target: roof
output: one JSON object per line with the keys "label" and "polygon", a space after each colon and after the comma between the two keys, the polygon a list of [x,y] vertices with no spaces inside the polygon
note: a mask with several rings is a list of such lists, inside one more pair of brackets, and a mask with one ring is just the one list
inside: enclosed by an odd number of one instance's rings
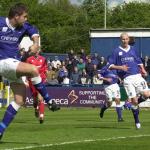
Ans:
{"label": "roof", "polygon": [[118,28],[114,29],[93,29],[91,28],[89,32],[90,39],[91,38],[92,38],[107,37],[105,38],[110,37],[120,37],[120,35],[122,32],[126,32],[130,35],[128,36],[139,37],[150,37],[150,28],[120,28],[116,29]]}

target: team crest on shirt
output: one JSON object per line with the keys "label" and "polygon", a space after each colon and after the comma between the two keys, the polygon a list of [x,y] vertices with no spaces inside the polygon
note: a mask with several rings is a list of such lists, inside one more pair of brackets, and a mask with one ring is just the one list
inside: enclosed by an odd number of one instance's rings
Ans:
{"label": "team crest on shirt", "polygon": [[119,52],[119,56],[120,56],[124,53],[121,52]]}
{"label": "team crest on shirt", "polygon": [[8,29],[8,27],[3,27],[2,30],[2,32],[6,32]]}

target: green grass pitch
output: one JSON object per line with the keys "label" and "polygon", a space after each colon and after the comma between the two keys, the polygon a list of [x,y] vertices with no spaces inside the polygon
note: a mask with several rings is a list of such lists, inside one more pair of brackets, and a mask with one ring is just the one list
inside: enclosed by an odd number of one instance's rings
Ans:
{"label": "green grass pitch", "polygon": [[[57,112],[50,112],[46,107],[45,118],[45,122],[41,125],[34,116],[34,112],[33,108],[22,108],[18,114],[13,122],[6,131],[2,140],[0,143],[0,150],[20,150],[24,149],[35,150],[150,150],[150,109],[141,109],[140,116],[141,123],[142,127],[140,130],[136,130],[134,124],[132,113],[128,110],[124,110],[123,114],[125,122],[117,122],[116,112],[113,108],[110,110],[106,111],[103,119],[99,118],[99,108],[63,108]],[[0,119],[3,116],[5,109],[1,107],[0,112]]]}

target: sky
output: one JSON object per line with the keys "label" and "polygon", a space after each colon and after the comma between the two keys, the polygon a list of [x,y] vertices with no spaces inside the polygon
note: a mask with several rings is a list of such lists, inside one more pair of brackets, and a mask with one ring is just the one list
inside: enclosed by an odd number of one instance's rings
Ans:
{"label": "sky", "polygon": [[74,4],[80,5],[81,4],[83,0],[70,0],[71,3]]}
{"label": "sky", "polygon": [[126,3],[138,1],[136,2],[149,2],[149,0],[108,0],[109,6],[114,7],[118,5],[119,4],[120,4],[124,2]]}
{"label": "sky", "polygon": [[[149,2],[150,0],[106,0],[108,1],[108,5],[113,8],[113,7],[117,6],[117,5],[122,3],[125,2],[126,3],[138,1],[139,2]],[[75,4],[80,5],[81,4],[83,0],[70,0],[72,4]]]}

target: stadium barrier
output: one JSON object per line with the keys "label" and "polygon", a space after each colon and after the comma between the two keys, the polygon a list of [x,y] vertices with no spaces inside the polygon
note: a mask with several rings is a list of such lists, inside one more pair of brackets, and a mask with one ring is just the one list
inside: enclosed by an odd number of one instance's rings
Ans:
{"label": "stadium barrier", "polygon": [[[101,85],[54,85],[47,85],[48,92],[52,99],[56,101],[55,102],[63,107],[99,107],[105,103],[106,99],[106,97],[103,86]],[[5,86],[5,88],[1,82],[0,85],[0,107],[7,107],[11,100],[12,101],[13,99],[13,94],[9,86]],[[31,107],[33,104],[33,100],[31,92],[29,88],[27,88],[26,93],[26,105],[27,107]],[[127,96],[124,88],[122,86],[120,87],[121,91],[121,105],[123,105],[125,100],[127,100]],[[147,100],[147,101],[140,104],[140,107],[150,107],[150,99]],[[112,107],[116,106],[115,105],[115,103],[113,101]]]}
{"label": "stadium barrier", "polygon": [[[100,107],[105,103],[106,99],[106,97],[103,86],[101,85],[92,85],[94,84],[86,85],[82,85],[76,84],[78,85],[51,85],[47,85],[48,92],[52,99],[55,100],[56,103],[64,107]],[[32,95],[29,89],[27,89],[27,93],[26,106],[28,107],[33,105],[33,100]],[[121,105],[124,105],[124,103],[127,99],[127,96],[124,88],[122,87],[124,86],[120,86],[121,98]],[[142,102],[140,105],[140,107],[150,107],[150,100],[149,98],[146,102]],[[115,107],[115,102],[113,102],[112,107]]]}
{"label": "stadium barrier", "polygon": [[[47,86],[48,92],[52,99],[55,100],[56,103],[62,106],[69,107],[99,107],[105,103],[106,97],[104,90],[101,86],[97,87],[87,87],[85,86],[83,87],[75,85],[76,86],[59,86],[61,87],[53,86]],[[33,101],[30,90],[28,89],[27,88],[27,93],[26,106],[30,106],[33,105]]]}

